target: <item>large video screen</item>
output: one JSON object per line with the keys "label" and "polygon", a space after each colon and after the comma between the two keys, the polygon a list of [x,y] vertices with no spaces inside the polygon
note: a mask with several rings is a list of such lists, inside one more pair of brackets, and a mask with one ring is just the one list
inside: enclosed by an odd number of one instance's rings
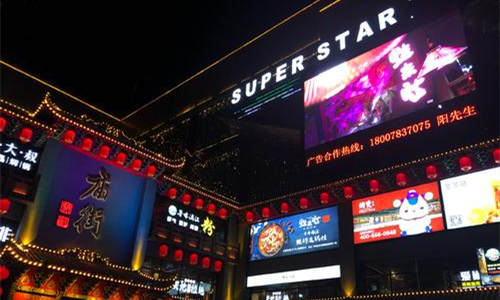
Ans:
{"label": "large video screen", "polygon": [[306,149],[352,134],[371,127],[474,91],[476,87],[463,30],[461,19],[457,12],[444,18],[428,24],[408,33],[389,41],[382,45],[352,59],[344,62],[304,82],[305,134],[304,144]]}
{"label": "large video screen", "polygon": [[444,230],[442,211],[439,197],[438,182],[434,182],[417,186],[358,200],[352,202],[354,231],[354,243],[357,244],[376,241],[396,238]]}
{"label": "large video screen", "polygon": [[500,222],[500,167],[443,180],[440,182],[448,229],[452,229],[492,223]]}
{"label": "large video screen", "polygon": [[250,261],[254,261],[266,259],[306,253],[335,248],[339,246],[338,212],[336,206],[322,209],[253,224],[250,229]]}

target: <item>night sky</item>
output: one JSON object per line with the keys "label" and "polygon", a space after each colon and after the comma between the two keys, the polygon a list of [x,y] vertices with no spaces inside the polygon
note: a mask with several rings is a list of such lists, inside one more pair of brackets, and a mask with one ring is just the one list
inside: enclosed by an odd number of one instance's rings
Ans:
{"label": "night sky", "polygon": [[285,1],[281,0],[211,1],[143,1],[127,2],[121,1],[7,0],[1,2],[2,35],[1,59],[53,84],[58,87],[119,117],[123,116],[167,90],[313,1],[309,0]]}

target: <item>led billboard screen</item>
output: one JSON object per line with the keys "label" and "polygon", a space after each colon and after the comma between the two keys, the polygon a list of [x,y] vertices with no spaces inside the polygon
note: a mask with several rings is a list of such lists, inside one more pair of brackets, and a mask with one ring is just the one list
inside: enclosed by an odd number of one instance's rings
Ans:
{"label": "led billboard screen", "polygon": [[371,197],[352,201],[354,232],[354,243],[357,244],[369,242],[402,237],[444,230],[442,211],[439,196],[438,184],[434,182],[378,195]]}
{"label": "led billboard screen", "polygon": [[335,248],[339,246],[338,214],[336,206],[317,210],[253,224],[250,229],[250,261],[255,261],[265,259],[306,253]]}
{"label": "led billboard screen", "polygon": [[447,224],[447,229],[452,229],[478,225],[500,222],[500,167],[442,180],[440,181]]}
{"label": "led billboard screen", "polygon": [[[474,91],[476,87],[468,54],[468,49],[465,39],[460,18],[456,13],[445,18],[428,24],[406,34],[397,37],[371,50],[352,59],[339,64],[328,70],[304,82],[304,106],[305,110],[304,141],[306,149],[347,136],[371,127],[409,114]],[[400,135],[408,135],[413,132],[401,132]]]}

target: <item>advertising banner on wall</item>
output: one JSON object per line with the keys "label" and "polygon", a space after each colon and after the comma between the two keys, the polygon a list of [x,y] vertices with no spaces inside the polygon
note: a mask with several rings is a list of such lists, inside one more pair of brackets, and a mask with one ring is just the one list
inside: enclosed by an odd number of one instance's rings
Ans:
{"label": "advertising banner on wall", "polygon": [[440,181],[447,224],[447,229],[452,229],[478,225],[500,222],[500,167],[491,169],[447,179]]}
{"label": "advertising banner on wall", "polygon": [[[24,243],[32,243],[53,249],[78,248],[94,251],[105,257],[109,257],[111,262],[129,266],[137,257],[145,254],[137,252],[135,248],[144,250],[150,223],[156,190],[156,183],[142,175],[89,154],[55,140],[49,139],[46,145],[39,170],[40,180],[33,207],[25,214],[18,238]],[[137,248],[138,243],[143,245]]]}
{"label": "advertising banner on wall", "polygon": [[[460,18],[456,13],[446,18],[423,26],[406,34],[397,37],[376,48],[338,65],[304,82],[305,134],[305,149],[364,130],[368,128],[474,91],[476,87],[472,75],[472,66],[469,62],[467,45]],[[398,135],[398,139],[416,132],[405,128]],[[429,129],[432,124],[426,124],[425,130]]]}
{"label": "advertising banner on wall", "polygon": [[255,261],[265,259],[313,252],[323,250],[337,248],[339,244],[338,212],[336,206],[285,217],[253,224],[250,229],[250,261]]}
{"label": "advertising banner on wall", "polygon": [[402,237],[444,230],[444,225],[437,181],[409,188],[399,190],[362,199],[352,201],[354,230],[354,243],[357,244],[369,242]]}
{"label": "advertising banner on wall", "polygon": [[500,250],[497,248],[478,248],[477,251],[479,267],[479,272],[481,276],[481,280],[483,285],[500,285]]}

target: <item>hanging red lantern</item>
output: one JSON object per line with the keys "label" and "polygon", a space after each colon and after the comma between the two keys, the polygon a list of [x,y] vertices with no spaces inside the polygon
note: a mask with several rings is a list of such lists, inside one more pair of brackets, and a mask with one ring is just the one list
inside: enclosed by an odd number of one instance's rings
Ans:
{"label": "hanging red lantern", "polygon": [[426,167],[425,172],[426,170],[426,175],[428,179],[432,180],[437,178],[437,170],[435,166],[434,165],[430,165]]}
{"label": "hanging red lantern", "polygon": [[154,177],[156,173],[156,166],[152,165],[149,165],[146,170],[146,176],[150,178]]}
{"label": "hanging red lantern", "polygon": [[226,220],[228,217],[228,210],[225,208],[221,208],[220,210],[219,208],[218,214],[219,218],[220,218],[224,220]]}
{"label": "hanging red lantern", "polygon": [[0,267],[0,280],[4,280],[8,278],[10,276],[10,272],[8,268],[6,266],[2,265]]}
{"label": "hanging red lantern", "polygon": [[11,201],[7,198],[3,198],[1,199],[0,200],[0,215],[3,215],[7,213],[10,209],[11,205]]}
{"label": "hanging red lantern", "polygon": [[178,262],[181,261],[182,261],[183,255],[183,251],[181,249],[177,249],[174,253],[174,260]]}
{"label": "hanging red lantern", "polygon": [[182,203],[187,206],[191,203],[192,196],[190,194],[186,193],[182,196],[181,201]]}
{"label": "hanging red lantern", "polygon": [[203,257],[202,262],[202,266],[204,269],[208,269],[210,266],[210,258],[208,257]]}
{"label": "hanging red lantern", "polygon": [[222,269],[222,261],[218,260],[214,262],[214,269],[216,272],[220,272]]}
{"label": "hanging red lantern", "polygon": [[199,210],[202,210],[204,206],[204,202],[203,199],[199,198],[198,197],[195,201],[195,208]]}
{"label": "hanging red lantern", "polygon": [[64,142],[68,144],[73,144],[74,141],[76,137],[76,133],[75,131],[70,129],[65,132],[63,139]]}
{"label": "hanging red lantern", "polygon": [[351,186],[345,186],[344,189],[344,197],[347,199],[351,199],[353,196],[353,190]]}
{"label": "hanging red lantern", "polygon": [[92,148],[93,144],[93,140],[89,138],[85,138],[82,143],[81,146],[81,148],[85,151],[90,151]]}
{"label": "hanging red lantern", "polygon": [[207,210],[208,214],[213,215],[214,215],[216,211],[216,207],[217,208],[215,204],[211,203],[207,205]]}
{"label": "hanging red lantern", "polygon": [[168,246],[164,244],[162,244],[159,248],[159,253],[160,257],[166,257],[168,254]]}
{"label": "hanging red lantern", "polygon": [[270,214],[270,209],[267,207],[263,207],[262,210],[262,217],[265,218],[269,218]]}
{"label": "hanging red lantern", "polygon": [[396,184],[399,186],[405,186],[407,183],[407,178],[405,173],[404,173],[401,172],[396,174]]}
{"label": "hanging red lantern", "polygon": [[299,203],[300,208],[303,209],[307,209],[309,205],[308,204],[308,199],[306,198],[300,198]]}
{"label": "hanging red lantern", "polygon": [[465,172],[466,172],[472,169],[472,164],[471,160],[468,156],[464,156],[459,159],[459,161],[460,169]]}
{"label": "hanging red lantern", "polygon": [[26,143],[31,141],[33,133],[32,129],[26,127],[22,129],[20,133],[19,138],[22,141],[20,142]]}
{"label": "hanging red lantern", "polygon": [[132,163],[131,168],[135,171],[139,171],[142,165],[142,161],[139,159],[134,159],[134,161]]}
{"label": "hanging red lantern", "polygon": [[254,215],[252,211],[247,211],[245,214],[245,218],[248,223],[249,221],[249,223],[254,221]]}
{"label": "hanging red lantern", "polygon": [[177,189],[173,187],[168,189],[167,195],[169,199],[173,200],[177,198]]}
{"label": "hanging red lantern", "polygon": [[104,145],[100,147],[98,155],[103,159],[107,159],[108,158],[111,151],[110,147],[106,146],[108,145]]}
{"label": "hanging red lantern", "polygon": [[289,211],[289,204],[286,202],[282,202],[280,206],[280,210],[282,214],[287,214]]}
{"label": "hanging red lantern", "polygon": [[500,148],[499,150],[498,148],[494,150],[492,154],[493,154],[493,158],[495,163],[500,164]]}
{"label": "hanging red lantern", "polygon": [[370,192],[375,193],[379,191],[379,184],[378,180],[374,179],[369,182]]}
{"label": "hanging red lantern", "polygon": [[116,157],[115,162],[120,165],[123,165],[124,164],[127,157],[127,155],[123,152],[119,152]]}
{"label": "hanging red lantern", "polygon": [[0,118],[0,132],[3,132],[5,129],[7,125],[7,120],[5,118],[1,117]]}
{"label": "hanging red lantern", "polygon": [[198,254],[194,253],[193,252],[190,256],[189,263],[192,265],[196,265],[198,262]]}
{"label": "hanging red lantern", "polygon": [[322,192],[320,195],[320,203],[326,205],[324,204],[328,204],[330,200],[330,197],[328,193],[326,192]]}

